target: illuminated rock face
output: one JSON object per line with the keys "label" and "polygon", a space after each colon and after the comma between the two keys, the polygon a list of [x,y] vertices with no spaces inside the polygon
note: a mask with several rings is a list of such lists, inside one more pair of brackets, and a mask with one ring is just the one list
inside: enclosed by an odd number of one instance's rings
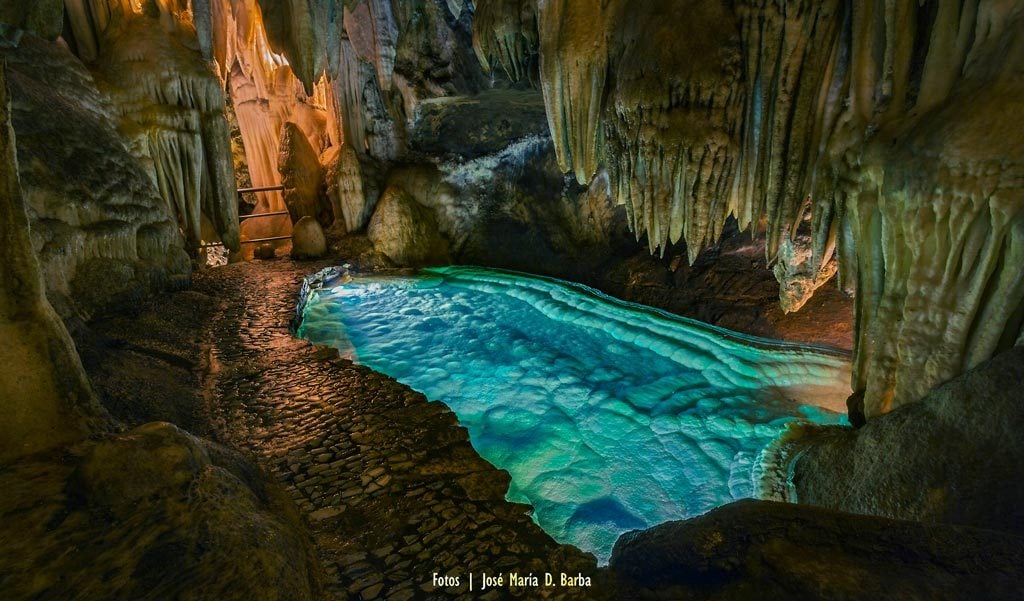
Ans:
{"label": "illuminated rock face", "polygon": [[504,68],[510,79],[517,81],[529,75],[532,60],[537,47],[536,7],[533,0],[477,0],[475,5],[473,45],[478,58],[487,71],[499,65]]}
{"label": "illuminated rock face", "polygon": [[[857,290],[857,354],[853,387],[864,392],[868,417],[920,398],[928,389],[1019,341],[1024,293],[1019,279],[1017,240],[1022,234],[1021,134],[1010,119],[1021,110],[1018,70],[1024,59],[1014,34],[1024,23],[1024,6],[1017,2],[964,3],[950,0],[927,4],[841,1],[768,3],[679,2],[586,2],[554,0],[537,3],[536,43],[551,132],[562,168],[586,183],[605,165],[616,201],[626,206],[633,231],[646,236],[652,252],[682,238],[692,258],[719,235],[726,216],[735,215],[742,227],[763,224],[786,310],[796,309],[833,273],[837,254],[843,287]],[[514,74],[524,53],[516,46],[534,39],[531,21],[516,21],[509,3],[493,2],[476,32],[482,59],[498,59]],[[493,32],[513,30],[518,23],[520,31],[501,46]]]}
{"label": "illuminated rock face", "polygon": [[378,250],[386,255],[397,264],[403,266],[413,266],[445,263],[447,259],[447,242],[438,230],[438,225],[432,212],[426,207],[420,204],[409,194],[399,188],[388,188],[382,195],[375,212],[367,228],[367,234]]}
{"label": "illuminated rock face", "polygon": [[324,173],[317,154],[311,146],[304,132],[294,123],[288,122],[285,127],[282,138],[278,169],[283,176],[284,200],[294,224],[304,217],[311,217],[318,220],[324,225],[330,225],[334,218],[331,208],[321,201],[324,195]]}
{"label": "illuminated rock face", "polygon": [[[775,2],[576,0],[481,0],[471,11],[458,1],[160,0],[138,5],[130,0],[66,1],[67,42],[91,65],[117,108],[119,123],[133,153],[142,159],[190,244],[213,236],[235,244],[234,200],[220,89],[223,83],[234,103],[254,185],[270,187],[313,167],[312,154],[324,169],[323,191],[340,231],[366,227],[379,194],[393,182],[371,181],[416,151],[416,128],[437,98],[473,95],[489,85],[479,60],[498,78],[539,79],[557,162],[583,185],[599,184],[624,211],[634,233],[655,253],[685,240],[690,259],[720,236],[727,218],[767,231],[766,253],[780,284],[784,310],[795,311],[838,271],[840,286],[857,294],[857,349],[853,386],[864,393],[868,417],[919,399],[929,388],[1020,341],[1024,293],[1013,269],[1021,230],[1020,136],[1011,116],[1020,110],[1019,81],[1011,75],[1024,61],[1014,34],[1024,22],[1020,2],[940,0],[925,4],[840,0]],[[0,14],[14,24],[53,34],[51,2]],[[246,221],[242,235],[252,238],[289,233],[291,218]],[[280,151],[299,147],[299,130],[309,144],[302,163],[280,165]],[[256,212],[286,210],[282,193],[262,193]],[[444,234],[448,216],[435,215]],[[206,72],[208,58],[221,82]]]}
{"label": "illuminated rock face", "polygon": [[379,192],[372,174],[372,168],[367,161],[361,160],[360,155],[348,144],[328,150],[322,157],[326,168],[325,178],[326,193],[332,207],[335,228],[347,232],[356,232],[364,229],[368,223],[378,199]]}
{"label": "illuminated rock face", "polygon": [[1024,415],[1020,402],[1020,387],[1024,379],[1024,348],[1018,347],[1000,354],[929,392],[922,400],[869,421],[862,429],[809,429],[794,437],[787,452],[793,459],[788,479],[792,487],[785,499],[836,510],[905,520],[962,524],[1003,531],[1024,532],[1024,485],[1018,476],[1024,457],[1024,441],[1017,435],[1024,426]]}

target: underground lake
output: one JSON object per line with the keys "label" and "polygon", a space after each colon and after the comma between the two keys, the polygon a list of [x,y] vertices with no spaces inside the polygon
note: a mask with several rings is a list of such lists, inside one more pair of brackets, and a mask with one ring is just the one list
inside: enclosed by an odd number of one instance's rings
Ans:
{"label": "underground lake", "polygon": [[849,358],[842,353],[821,347],[794,345],[737,334],[643,306],[617,300],[584,286],[525,274],[470,267],[429,268],[405,275],[351,275],[306,292],[298,335],[314,343],[336,347],[344,356],[388,375],[452,409],[469,432],[472,444],[485,459],[512,474],[508,500],[533,505],[535,521],[558,542],[575,544],[607,563],[615,541],[624,532],[701,514],[730,501],[753,496],[761,451],[792,422],[846,423],[834,403],[849,395]]}

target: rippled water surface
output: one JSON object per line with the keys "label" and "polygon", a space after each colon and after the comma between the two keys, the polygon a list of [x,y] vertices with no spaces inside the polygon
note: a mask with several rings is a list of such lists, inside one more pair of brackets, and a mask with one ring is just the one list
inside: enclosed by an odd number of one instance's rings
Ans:
{"label": "rippled water surface", "polygon": [[574,544],[606,561],[620,533],[701,514],[715,507],[752,494],[752,471],[759,453],[790,421],[801,420],[837,424],[841,416],[790,399],[843,395],[850,371],[846,358],[820,350],[745,337],[604,296],[588,288],[553,280],[480,268],[452,267],[424,270],[415,276],[357,276],[350,282],[314,292],[308,300],[299,334],[313,342],[335,346],[358,362],[389,375],[453,409],[469,431],[473,445],[484,458],[513,475],[508,499],[533,505],[537,522],[559,542]]}

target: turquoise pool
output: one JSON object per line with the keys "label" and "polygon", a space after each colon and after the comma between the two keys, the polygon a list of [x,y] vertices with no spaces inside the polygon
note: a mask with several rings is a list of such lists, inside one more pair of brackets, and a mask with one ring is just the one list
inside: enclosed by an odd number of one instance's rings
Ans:
{"label": "turquoise pool", "polygon": [[354,360],[386,374],[451,407],[470,434],[473,445],[483,457],[513,476],[508,499],[534,505],[536,522],[558,541],[575,544],[606,562],[617,537],[623,532],[697,515],[731,501],[752,496],[759,453],[791,422],[842,423],[843,416],[818,407],[822,399],[846,399],[849,379],[849,358],[826,349],[793,345],[744,336],[604,296],[588,287],[516,273],[468,267],[426,269],[409,276],[360,276],[309,293],[298,335],[316,343],[335,346]]}

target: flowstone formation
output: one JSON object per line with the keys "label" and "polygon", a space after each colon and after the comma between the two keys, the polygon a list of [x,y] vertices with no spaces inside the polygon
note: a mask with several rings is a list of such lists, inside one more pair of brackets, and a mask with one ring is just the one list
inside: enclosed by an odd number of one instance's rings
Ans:
{"label": "flowstone formation", "polygon": [[929,389],[1021,341],[1024,298],[1019,239],[1024,233],[1024,189],[1019,160],[1024,140],[1010,119],[1021,111],[1022,44],[1015,34],[1024,24],[1024,5],[1018,2],[788,2],[648,2],[537,2],[536,29],[506,2],[481,2],[486,19],[477,34],[482,59],[498,58],[514,74],[528,52],[517,47],[534,39],[550,128],[561,167],[585,183],[606,169],[615,200],[625,206],[636,237],[646,236],[652,252],[684,239],[692,260],[701,248],[717,238],[728,214],[737,217],[741,227],[763,226],[767,233],[766,251],[782,284],[783,306],[796,310],[838,265],[840,286],[857,292],[857,331],[853,388],[864,393],[865,414],[871,418],[921,398]]}
{"label": "flowstone formation", "polygon": [[179,224],[191,249],[198,249],[201,242],[221,241],[231,250],[239,250],[238,220],[234,176],[227,122],[224,116],[224,95],[218,78],[200,54],[189,3],[170,0],[147,2],[144,8],[122,0],[89,2],[69,1],[69,44],[94,71],[99,86],[110,96],[119,118],[119,129],[133,154],[141,160]]}
{"label": "flowstone formation", "polygon": [[[800,428],[786,438],[789,453],[797,456],[791,472],[792,488],[780,499],[833,508],[843,511],[925,522],[943,522],[1024,533],[1024,488],[1018,476],[1024,457],[1024,445],[1017,434],[1024,425],[1019,388],[1024,378],[1024,348],[1018,347],[1002,353],[930,392],[920,401],[870,421],[861,430]],[[983,398],[985,409],[979,412],[978,405]]]}
{"label": "flowstone formation", "polygon": [[[110,119],[85,70],[75,69],[67,51],[26,36],[13,58],[34,57],[54,90],[24,72],[9,77],[6,61],[0,68],[0,230],[5,234],[0,257],[0,414],[5,430],[0,443],[0,486],[5,492],[0,503],[0,518],[7,543],[0,552],[5,594],[13,598],[51,597],[136,598],[147,597],[192,599],[238,595],[253,599],[317,599],[316,561],[293,506],[277,489],[266,486],[256,468],[233,452],[198,440],[168,423],[149,423],[125,433],[98,403],[68,331],[49,302],[43,273],[36,248],[20,180],[14,123],[27,123],[24,161],[33,179],[47,164],[38,137],[51,127],[11,110],[12,101],[21,104],[21,111],[45,98],[57,103],[98,146],[69,149],[82,159],[81,168],[103,163],[96,155],[108,151],[108,185],[126,184],[119,194],[138,194],[138,206],[105,190],[94,204],[78,195],[54,199],[37,178],[24,186],[37,200],[46,199],[65,216],[80,211],[79,220],[45,224],[43,236],[60,231],[86,248],[93,246],[92,260],[107,253],[108,265],[129,266],[146,244],[140,220],[159,214],[159,197],[134,163],[123,146],[111,142]],[[125,220],[111,224],[108,243],[87,221],[107,211]],[[58,238],[45,241],[56,246],[68,242]],[[168,250],[181,253],[180,240]],[[150,253],[162,250],[151,240]],[[62,185],[82,185],[71,178]],[[68,90],[85,91],[80,98]],[[58,170],[77,166],[58,164]]]}

